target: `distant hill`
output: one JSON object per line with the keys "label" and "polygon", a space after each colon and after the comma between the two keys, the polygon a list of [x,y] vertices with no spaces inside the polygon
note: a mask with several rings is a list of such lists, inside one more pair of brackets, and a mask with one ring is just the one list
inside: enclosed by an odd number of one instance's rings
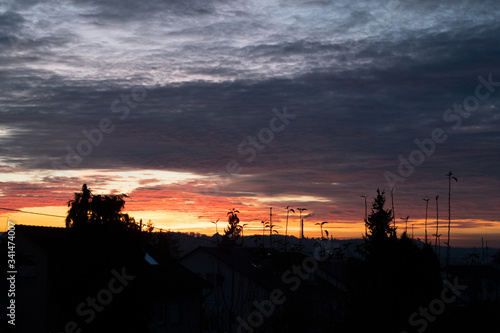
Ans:
{"label": "distant hill", "polygon": [[[181,257],[200,246],[207,247],[217,246],[217,237],[215,234],[210,236],[191,233],[191,234],[175,232],[175,236],[178,242],[179,254]],[[483,253],[481,248],[465,247],[450,247],[450,264],[458,265],[468,263],[467,259],[479,261],[483,260]],[[363,243],[362,239],[331,239],[322,241],[326,250],[335,249],[342,250],[347,256],[356,255],[356,246]],[[258,237],[248,236],[238,239],[237,244],[241,246],[242,242],[245,247],[251,247],[262,246],[263,241],[264,247],[269,248],[269,235],[264,236],[260,235]],[[313,254],[315,245],[320,241],[318,238],[305,238],[302,243],[304,247],[302,252],[306,254]],[[485,248],[484,255],[484,264],[492,264],[494,256],[500,249],[494,248]],[[284,241],[285,237],[282,235],[272,235],[273,248],[284,249]],[[301,240],[293,236],[289,236],[287,240],[288,246],[288,251],[292,251],[292,247],[296,248]],[[441,254],[440,259],[443,266],[446,260],[446,247],[442,246],[437,250]],[[419,240],[414,241],[420,248],[424,243]],[[217,235],[220,242],[221,235]]]}

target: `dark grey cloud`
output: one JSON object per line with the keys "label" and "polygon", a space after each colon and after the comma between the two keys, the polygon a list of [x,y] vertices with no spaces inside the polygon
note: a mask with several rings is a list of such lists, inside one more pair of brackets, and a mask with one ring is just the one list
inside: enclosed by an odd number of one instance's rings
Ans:
{"label": "dark grey cloud", "polygon": [[0,26],[4,32],[4,33],[9,32],[15,32],[15,28],[19,29],[21,25],[25,22],[25,20],[22,15],[19,14],[11,11],[7,11],[1,14],[0,15]]}
{"label": "dark grey cloud", "polygon": [[[444,112],[474,93],[480,76],[500,82],[500,48],[497,37],[500,31],[495,9],[499,5],[494,1],[425,1],[417,3],[380,1],[352,3],[345,1],[272,1],[266,2],[190,1],[88,1],[59,2],[19,1],[0,6],[0,134],[0,162],[23,170],[52,170],[54,162],[65,163],[67,145],[75,149],[85,137],[81,131],[97,129],[102,118],[109,118],[115,128],[75,167],[80,170],[106,168],[175,170],[210,176],[222,173],[231,159],[238,162],[246,178],[234,176],[218,195],[252,197],[267,194],[270,182],[275,183],[275,195],[306,195],[332,199],[333,212],[345,210],[354,197],[380,186],[388,189],[384,176],[385,171],[397,172],[399,154],[406,158],[416,147],[414,141],[429,138],[434,128],[442,128],[448,136],[404,184],[422,194],[449,169],[458,169],[470,179],[487,179],[489,184],[498,183],[500,86],[456,129],[443,119]],[[283,131],[274,133],[274,137],[249,163],[247,155],[238,153],[238,146],[259,134],[275,115],[272,110],[285,108],[296,116]],[[111,107],[116,100],[123,107],[122,95],[130,94],[132,87],[144,85],[148,95],[123,119]],[[486,196],[468,182],[478,199]],[[485,185],[485,193],[491,194],[491,187]]]}

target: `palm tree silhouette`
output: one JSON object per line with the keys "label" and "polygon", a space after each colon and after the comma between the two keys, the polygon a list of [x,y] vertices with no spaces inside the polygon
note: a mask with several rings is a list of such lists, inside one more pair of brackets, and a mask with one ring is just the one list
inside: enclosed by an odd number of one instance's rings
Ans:
{"label": "palm tree silhouette", "polygon": [[323,225],[329,222],[324,221],[322,222],[315,223],[315,225],[319,225],[321,230],[321,237],[322,241],[324,239],[323,234]]}
{"label": "palm tree silhouette", "polygon": [[265,232],[265,228],[268,226],[269,222],[263,220],[260,222],[263,226],[263,230],[262,241],[262,247],[264,247],[264,242]]}
{"label": "palm tree silhouette", "polygon": [[239,224],[239,219],[237,215],[240,212],[234,208],[230,209],[227,214],[228,218],[228,227],[224,229],[225,234],[224,234],[223,238],[224,240],[228,240],[235,241],[240,237],[241,227]]}

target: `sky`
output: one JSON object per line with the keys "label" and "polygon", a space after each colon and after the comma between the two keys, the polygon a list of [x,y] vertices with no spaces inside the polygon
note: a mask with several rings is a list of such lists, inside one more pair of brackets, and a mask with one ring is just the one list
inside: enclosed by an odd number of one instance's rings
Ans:
{"label": "sky", "polygon": [[[448,187],[451,182],[451,246],[480,246],[482,236],[491,247],[500,247],[500,111],[500,26],[498,1],[387,1],[207,0],[138,1],[120,0],[5,0],[0,3],[0,207],[56,216],[38,215],[0,210],[1,227],[10,220],[20,224],[63,226],[68,202],[85,182],[94,194],[128,194],[125,211],[137,219],[150,220],[159,228],[213,234],[216,219],[220,232],[227,223],[226,212],[235,207],[247,234],[262,233],[262,220],[270,221],[270,206],[277,232],[285,233],[286,207],[290,205],[289,233],[299,236],[299,208],[308,208],[303,213],[306,237],[320,237],[320,228],[315,223],[327,221],[324,227],[336,238],[359,238],[364,229],[364,197],[368,197],[368,214],[377,189],[384,190],[390,209],[392,189],[398,233],[405,229],[404,217],[414,228],[415,237],[423,239],[427,198],[429,234],[435,233],[436,213],[443,228],[448,220]],[[459,182],[446,176],[450,170]]]}

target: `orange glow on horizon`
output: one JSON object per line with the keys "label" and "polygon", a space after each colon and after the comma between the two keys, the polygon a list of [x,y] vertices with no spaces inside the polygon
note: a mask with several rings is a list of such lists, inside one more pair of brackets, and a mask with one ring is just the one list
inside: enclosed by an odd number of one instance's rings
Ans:
{"label": "orange glow on horizon", "polygon": [[[210,236],[215,234],[215,226],[211,221],[216,220],[198,216],[193,212],[187,212],[159,210],[155,211],[126,211],[138,221],[142,218],[144,224],[151,220],[157,229],[169,230],[176,232],[194,232]],[[452,246],[471,247],[481,245],[481,236],[488,242],[488,247],[500,248],[500,222],[474,220],[474,221],[452,220],[451,241]],[[8,220],[18,224],[60,227],[65,227],[64,217],[59,218],[40,215],[35,215],[18,212],[7,212],[0,215],[1,227],[0,231],[6,231]],[[357,221],[336,221],[324,225],[323,231],[328,230],[330,236],[336,239],[359,239],[364,232],[364,224]],[[245,216],[251,215],[246,212],[240,215],[240,224],[247,224],[244,228],[244,235],[248,236],[257,234],[262,236],[263,230],[260,220],[246,221]],[[23,211],[63,216],[67,215],[67,207],[34,207],[23,209]],[[314,224],[319,221],[306,219],[304,223],[304,235],[308,238],[320,238],[320,227]],[[424,219],[408,221],[408,236],[411,236],[411,225],[414,225],[414,237],[424,241]],[[298,238],[300,234],[298,216],[289,217],[288,234]],[[279,234],[285,235],[285,228],[286,214],[277,214],[273,221]],[[430,243],[434,244],[435,221],[428,221],[428,239]],[[447,234],[447,221],[440,221],[441,245]],[[217,226],[219,234],[223,234],[223,230],[227,225],[227,219],[220,219]],[[404,222],[397,222],[398,237],[404,230]],[[265,235],[269,235],[269,228],[264,230]]]}

